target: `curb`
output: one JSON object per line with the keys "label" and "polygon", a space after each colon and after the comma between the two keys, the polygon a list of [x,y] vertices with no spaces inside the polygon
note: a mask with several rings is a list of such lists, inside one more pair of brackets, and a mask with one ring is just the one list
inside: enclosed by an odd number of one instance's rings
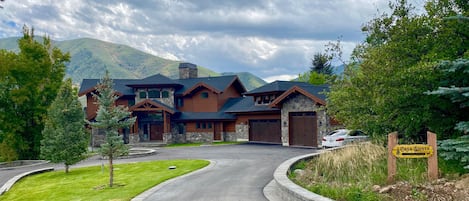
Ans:
{"label": "curb", "polygon": [[274,178],[264,189],[264,195],[271,201],[283,200],[286,201],[333,201],[332,199],[313,193],[294,183],[287,176],[289,172],[291,167],[297,162],[301,160],[309,159],[317,156],[323,152],[318,153],[308,154],[292,158],[284,162],[275,170],[274,174]]}
{"label": "curb", "polygon": [[1,195],[9,190],[13,185],[15,183],[24,177],[30,175],[46,172],[51,171],[55,170],[54,169],[53,167],[49,167],[47,168],[37,169],[35,170],[23,173],[16,176],[7,181],[0,189],[0,195]]}
{"label": "curb", "polygon": [[203,168],[189,173],[184,175],[173,178],[163,182],[147,190],[135,197],[130,200],[133,201],[142,201],[149,197],[151,195],[165,186],[179,179],[181,179],[192,175],[201,173],[207,171],[213,167],[215,166],[216,162],[215,162],[211,160],[207,160],[211,163],[210,164]]}
{"label": "curb", "polygon": [[16,166],[0,168],[0,170],[10,170],[23,168],[28,167],[38,166],[40,165],[47,164],[51,161],[41,160],[23,160],[26,161],[38,161],[38,163],[29,164],[29,165]]}

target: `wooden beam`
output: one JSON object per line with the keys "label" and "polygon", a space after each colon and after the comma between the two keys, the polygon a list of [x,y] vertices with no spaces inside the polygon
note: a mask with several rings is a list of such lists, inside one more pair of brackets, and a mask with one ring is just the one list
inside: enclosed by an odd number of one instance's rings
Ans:
{"label": "wooden beam", "polygon": [[387,160],[388,168],[388,172],[387,183],[390,184],[394,183],[395,179],[396,172],[397,168],[396,161],[396,157],[392,154],[392,150],[397,144],[397,136],[398,136],[397,132],[393,132],[393,133],[388,134],[388,162]]}

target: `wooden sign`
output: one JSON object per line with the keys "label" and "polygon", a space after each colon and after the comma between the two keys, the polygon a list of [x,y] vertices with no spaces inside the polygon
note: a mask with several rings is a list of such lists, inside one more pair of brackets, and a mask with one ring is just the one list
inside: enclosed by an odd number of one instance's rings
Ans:
{"label": "wooden sign", "polygon": [[428,158],[433,155],[433,150],[432,146],[423,144],[405,144],[403,145],[397,145],[393,147],[392,152],[393,155],[398,158]]}
{"label": "wooden sign", "polygon": [[434,180],[438,178],[438,166],[437,149],[437,145],[436,134],[427,131],[427,145],[420,144],[402,145],[398,144],[397,132],[390,133],[388,136],[388,177],[387,179],[388,183],[393,183],[395,178],[397,169],[396,160],[398,158],[428,158],[427,161],[428,166],[427,173],[429,180]]}

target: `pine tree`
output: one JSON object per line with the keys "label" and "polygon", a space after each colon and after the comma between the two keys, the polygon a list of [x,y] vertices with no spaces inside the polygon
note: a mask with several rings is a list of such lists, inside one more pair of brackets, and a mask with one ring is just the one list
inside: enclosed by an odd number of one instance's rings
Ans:
{"label": "pine tree", "polygon": [[[437,66],[446,73],[445,79],[442,80],[442,86],[437,90],[431,92],[427,94],[437,95],[441,97],[448,97],[453,104],[457,105],[459,109],[458,112],[453,114],[458,121],[454,128],[464,133],[465,135],[452,139],[443,140],[439,142],[439,155],[447,160],[458,160],[467,169],[469,169],[469,115],[469,59],[458,59],[454,61],[443,61]],[[466,53],[469,58],[469,50]]]}
{"label": "pine tree", "polygon": [[311,72],[315,72],[319,74],[332,75],[333,73],[333,68],[331,65],[331,60],[332,58],[326,54],[318,53],[314,54],[311,64],[313,65],[309,68]]}
{"label": "pine tree", "polygon": [[69,173],[69,166],[75,164],[83,159],[87,150],[88,139],[84,130],[84,114],[82,110],[81,105],[78,100],[76,94],[72,88],[72,83],[71,79],[67,79],[62,86],[57,96],[49,108],[44,130],[42,131],[43,137],[41,141],[41,157],[55,163],[63,162],[65,166],[65,172]]}
{"label": "pine tree", "polygon": [[92,127],[96,129],[103,129],[105,132],[105,143],[101,144],[100,153],[101,155],[108,158],[110,174],[109,181],[109,186],[113,187],[113,159],[117,157],[128,153],[128,147],[124,143],[122,137],[120,137],[118,131],[119,129],[128,127],[135,122],[135,117],[130,118],[131,112],[128,111],[128,108],[121,106],[116,106],[115,102],[118,98],[114,89],[113,88],[113,81],[110,79],[108,70],[96,88],[97,92],[94,96],[97,100],[98,105],[99,105],[95,122],[89,122]]}

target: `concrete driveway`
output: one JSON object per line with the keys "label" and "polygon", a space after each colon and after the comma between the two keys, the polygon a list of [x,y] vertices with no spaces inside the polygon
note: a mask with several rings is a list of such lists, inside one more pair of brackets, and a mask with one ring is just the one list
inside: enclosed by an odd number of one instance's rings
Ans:
{"label": "concrete driveway", "polygon": [[311,149],[282,147],[278,145],[244,144],[242,145],[235,145],[204,147],[198,147],[183,149],[167,149],[155,157],[166,158],[195,158],[208,159],[214,162],[213,166],[207,170],[179,179],[164,186],[144,200],[159,201],[174,201],[178,200],[185,201],[189,200],[220,201],[245,201],[249,200],[258,201],[267,200],[262,193],[263,188],[273,179],[273,172],[280,163],[292,157],[314,152],[317,150]]}
{"label": "concrete driveway", "polygon": [[[292,157],[305,154],[316,152],[316,149],[284,147],[277,145],[252,144],[242,144],[238,145],[208,146],[180,148],[159,148],[156,155],[152,155],[144,157],[115,160],[116,163],[123,163],[167,159],[204,159],[211,160],[213,163],[210,168],[182,178],[175,180],[160,188],[144,200],[156,201],[160,200],[169,201],[208,200],[225,201],[258,201],[267,200],[262,193],[263,188],[273,179],[273,172],[280,163]],[[82,166],[97,165],[102,163],[106,164],[107,161],[94,159],[89,159],[71,167]],[[62,166],[55,166],[59,168]]]}

